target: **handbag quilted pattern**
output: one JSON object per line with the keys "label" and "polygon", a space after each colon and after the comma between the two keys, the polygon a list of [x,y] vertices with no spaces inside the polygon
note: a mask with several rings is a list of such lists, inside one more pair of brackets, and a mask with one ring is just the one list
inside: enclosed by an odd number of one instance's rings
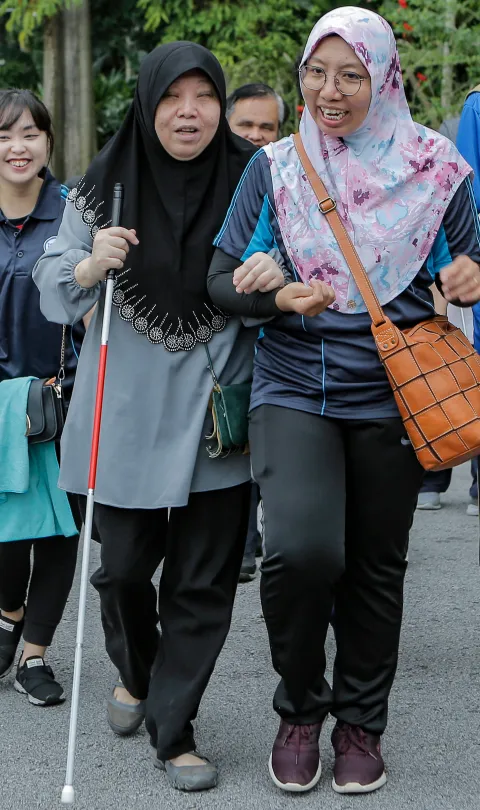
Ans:
{"label": "handbag quilted pattern", "polygon": [[438,316],[402,333],[387,318],[384,325],[372,328],[380,357],[385,368],[408,435],[422,465],[426,470],[440,470],[460,464],[480,454],[480,358],[462,331],[450,324],[445,317]]}

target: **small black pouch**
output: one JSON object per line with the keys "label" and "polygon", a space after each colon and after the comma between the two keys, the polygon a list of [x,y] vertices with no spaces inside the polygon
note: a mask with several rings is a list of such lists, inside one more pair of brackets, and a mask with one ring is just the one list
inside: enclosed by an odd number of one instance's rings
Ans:
{"label": "small black pouch", "polygon": [[27,428],[26,433],[29,443],[40,443],[60,439],[64,425],[66,410],[62,387],[62,383],[65,376],[64,364],[66,327],[64,325],[63,329],[60,367],[57,378],[48,378],[32,380],[27,401]]}
{"label": "small black pouch", "polygon": [[63,429],[65,418],[65,406],[60,381],[53,378],[32,380],[27,401],[27,431],[28,441],[33,444],[55,440],[60,438]]}

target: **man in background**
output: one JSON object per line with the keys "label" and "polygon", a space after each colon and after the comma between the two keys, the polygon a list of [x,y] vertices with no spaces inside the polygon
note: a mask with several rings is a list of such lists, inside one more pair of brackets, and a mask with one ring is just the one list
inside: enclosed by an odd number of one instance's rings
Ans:
{"label": "man in background", "polygon": [[234,133],[248,140],[259,148],[280,138],[280,129],[286,118],[286,106],[280,95],[268,85],[261,83],[250,83],[242,86],[233,91],[227,100],[226,114],[231,128]]}

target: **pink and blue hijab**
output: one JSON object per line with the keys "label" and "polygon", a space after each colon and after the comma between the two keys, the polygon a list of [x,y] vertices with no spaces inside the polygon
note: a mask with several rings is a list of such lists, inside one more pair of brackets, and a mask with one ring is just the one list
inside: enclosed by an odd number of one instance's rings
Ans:
{"label": "pink and blue hijab", "polygon": [[[413,280],[429,254],[447,207],[459,186],[471,169],[448,139],[413,121],[406,99],[394,35],[387,21],[371,11],[353,7],[343,7],[330,12],[321,18],[310,34],[301,63],[306,62],[322,39],[330,35],[339,35],[352,48],[370,75],[372,96],[368,114],[360,128],[344,139],[322,134],[306,106],[300,124],[300,133],[310,160],[337,204],[339,213],[366,269],[382,305],[396,298]],[[343,312],[356,313],[365,311],[365,306],[328,223],[318,209],[315,195],[303,172],[292,138],[288,137],[264,148],[269,158],[277,213],[285,247],[301,279],[306,283],[313,277],[326,281],[335,288],[336,300],[332,307]]]}

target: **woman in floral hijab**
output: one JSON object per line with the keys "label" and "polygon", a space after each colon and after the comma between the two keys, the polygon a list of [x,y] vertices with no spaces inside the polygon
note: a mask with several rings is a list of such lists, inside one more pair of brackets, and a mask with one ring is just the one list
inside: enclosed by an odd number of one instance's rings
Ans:
{"label": "woman in floral hijab", "polygon": [[[379,742],[387,724],[388,700],[397,664],[409,532],[423,472],[407,436],[373,340],[365,305],[300,163],[292,136],[260,149],[250,162],[216,241],[217,249],[208,277],[211,300],[231,313],[256,314],[260,293],[246,294],[256,273],[250,255],[277,245],[291,271],[292,283],[270,295],[270,321],[261,328],[255,360],[250,436],[254,477],[261,487],[265,518],[265,554],[262,569],[262,599],[274,666],[281,679],[273,702],[281,722],[270,760],[270,776],[281,790],[300,792],[312,789],[321,776],[319,736],[328,713],[337,720],[332,739],[335,755],[333,789],[340,793],[366,793],[380,788],[387,781]],[[322,17],[309,37],[299,72],[306,107],[299,128],[307,154],[333,200],[388,317],[402,330],[435,316],[430,286],[435,282],[447,300],[469,305],[480,299],[480,243],[468,166],[450,141],[413,121],[405,97],[395,39],[385,19],[361,8],[340,8]],[[332,686],[325,680],[325,639],[333,607],[337,651]]]}

